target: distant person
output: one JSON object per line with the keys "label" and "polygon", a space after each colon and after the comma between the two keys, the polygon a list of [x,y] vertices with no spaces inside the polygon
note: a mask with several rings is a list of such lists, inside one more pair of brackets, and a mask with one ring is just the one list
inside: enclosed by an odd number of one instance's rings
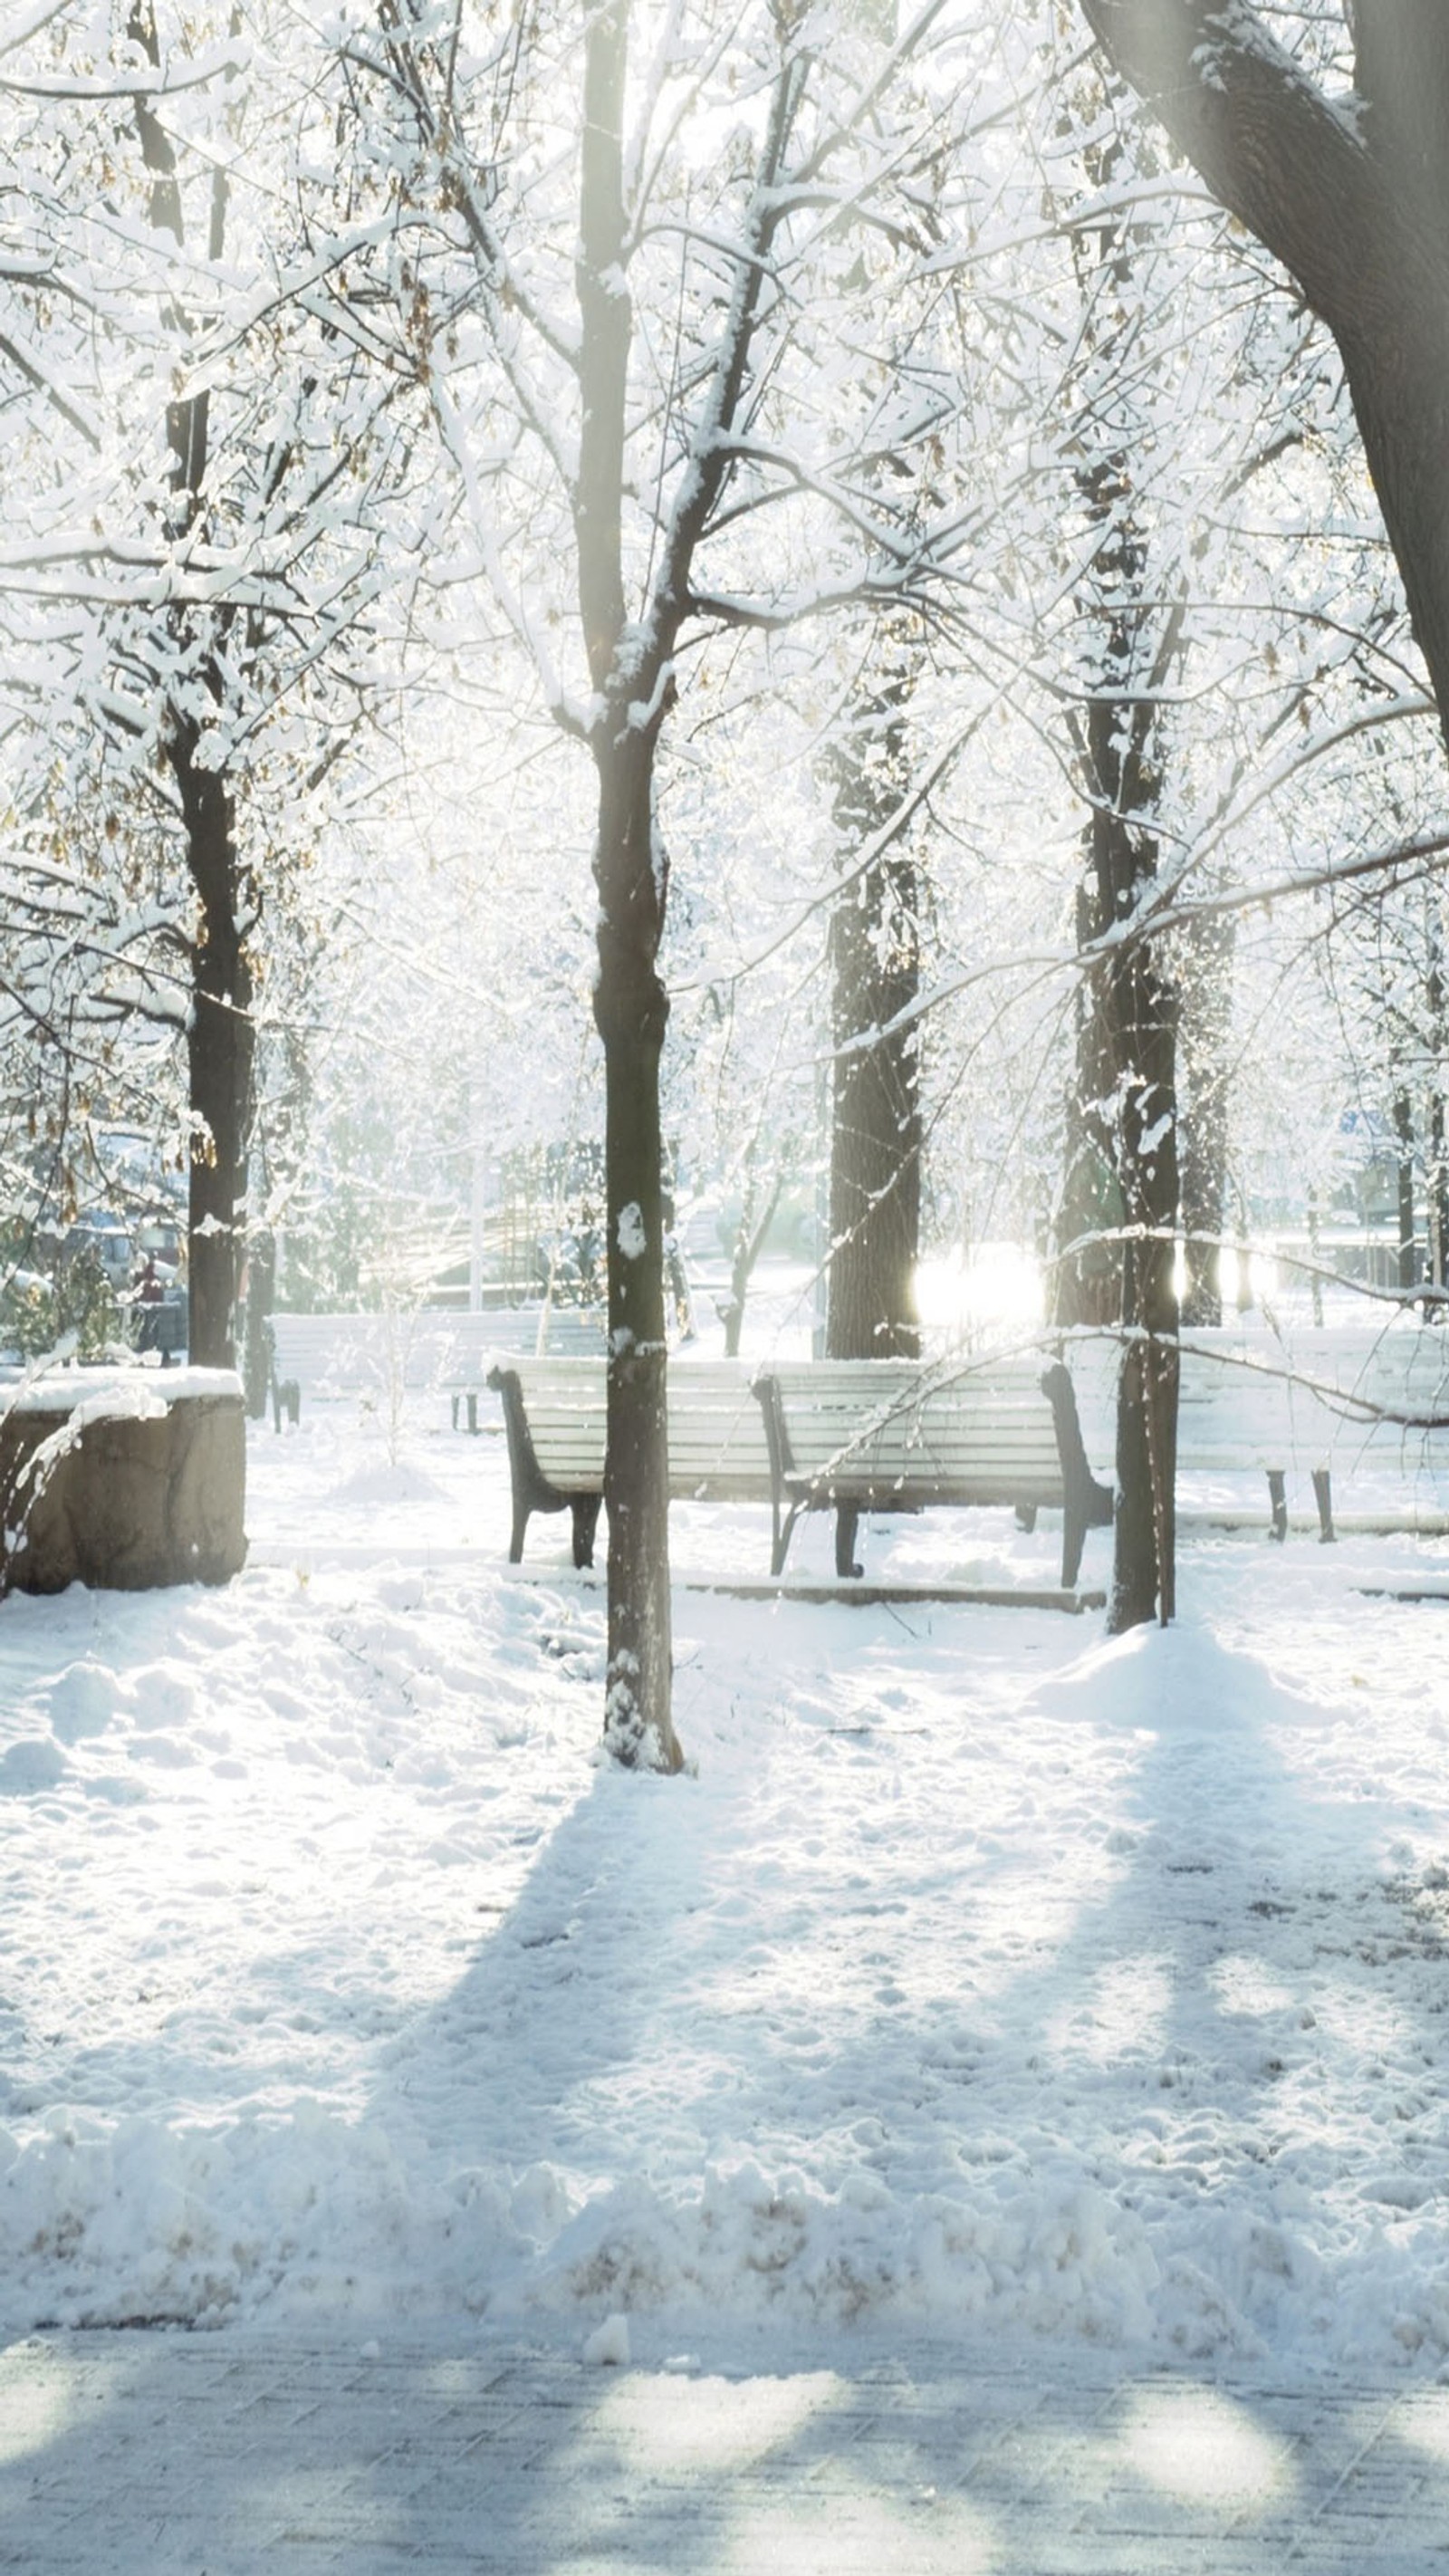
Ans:
{"label": "distant person", "polygon": [[665,1277],[672,1322],[677,1340],[682,1344],[693,1342],[695,1335],[691,1293],[687,1271],[675,1229],[676,1219],[675,1204],[671,1193],[664,1191],[661,1195],[661,1207]]}
{"label": "distant person", "polygon": [[160,1312],[164,1299],[165,1291],[153,1256],[148,1255],[134,1294],[140,1313],[136,1342],[137,1349],[142,1352],[161,1350],[164,1361],[169,1356],[163,1334]]}

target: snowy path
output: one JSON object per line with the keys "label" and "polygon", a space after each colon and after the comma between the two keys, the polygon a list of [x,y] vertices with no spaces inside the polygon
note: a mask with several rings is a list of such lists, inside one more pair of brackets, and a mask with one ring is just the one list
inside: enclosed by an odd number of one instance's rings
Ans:
{"label": "snowy path", "polygon": [[284,2338],[241,2328],[211,2337],[146,2334],[37,2338],[0,2354],[0,2565],[53,2576],[313,2576],[400,2576],[403,2569],[497,2571],[497,2576],[764,2576],[1203,2576],[1433,2576],[1449,2521],[1449,2392],[1440,2386],[1285,2384],[1281,2374],[1235,2373],[1225,2384],[1136,2373],[1089,2349],[1006,2368],[945,2349],[851,2338],[827,2360],[737,2336],[726,2368],[691,2355],[614,2373],[478,2335],[341,2345],[305,2333]]}
{"label": "snowy path", "polygon": [[[1449,1841],[1445,1606],[1366,1598],[1361,1586],[1449,1586],[1446,1543],[1358,1538],[1335,1550],[1197,1538],[1184,1555],[1180,1627],[1107,1644],[1098,1622],[1006,1609],[767,1606],[680,1592],[678,1719],[696,1778],[626,1781],[595,1764],[603,1604],[562,1562],[564,1524],[536,1525],[523,1578],[502,1567],[502,1445],[418,1427],[398,1469],[341,1410],[252,1447],[253,1568],[226,1592],[0,1605],[0,1851],[8,1939],[0,1995],[0,2247],[7,2323],[252,2317],[304,2327],[467,2316],[578,2341],[606,2313],[626,2310],[659,2353],[711,2331],[1059,2338],[1199,2365],[1421,2367],[1449,2354],[1442,2212],[1449,2181]],[[939,1515],[870,1536],[873,1568],[1036,1583],[1058,1544],[999,1515]],[[680,1570],[759,1567],[759,1514],[680,1513]],[[825,1527],[802,1534],[802,1571],[829,1561]]]}

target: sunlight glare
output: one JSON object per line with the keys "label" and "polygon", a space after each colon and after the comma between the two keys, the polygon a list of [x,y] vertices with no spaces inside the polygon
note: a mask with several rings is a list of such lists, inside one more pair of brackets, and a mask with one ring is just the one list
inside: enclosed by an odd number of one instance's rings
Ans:
{"label": "sunlight glare", "polygon": [[1396,2429],[1397,2439],[1411,2443],[1437,2461],[1449,2461],[1449,2388],[1417,2389],[1412,2407],[1404,2409]]}
{"label": "sunlight glare", "polygon": [[951,2568],[952,2576],[988,2576],[1002,2562],[988,2521],[978,2508],[957,2496],[938,2498],[929,2490],[900,2506],[853,2484],[847,2491],[760,2506],[744,2515],[729,2535],[729,2555],[722,2563],[736,2576],[821,2576],[821,2572],[844,2564]]}
{"label": "sunlight glare", "polygon": [[49,2359],[38,2367],[34,2348],[21,2345],[14,2370],[6,2368],[7,2356],[0,2360],[0,2465],[15,2463],[49,2447],[67,2430],[76,2412],[72,2379]]}
{"label": "sunlight glare", "polygon": [[607,2392],[595,2414],[591,2431],[608,2435],[651,2470],[717,2470],[759,2460],[797,2436],[810,2419],[840,2401],[845,2384],[831,2371],[753,2378],[737,2382],[714,2378],[688,2379],[669,2373],[635,2374]]}
{"label": "sunlight glare", "polygon": [[1040,1264],[1023,1246],[1007,1243],[984,1243],[965,1253],[959,1246],[919,1264],[916,1273],[917,1310],[922,1326],[956,1336],[1010,1328],[1028,1330],[1040,1323],[1044,1314],[1044,1288]]}
{"label": "sunlight glare", "polygon": [[1220,1294],[1226,1307],[1261,1305],[1264,1300],[1273,1300],[1279,1293],[1278,1265],[1271,1253],[1261,1249],[1235,1248],[1225,1244],[1217,1251],[1216,1264]]}
{"label": "sunlight glare", "polygon": [[1249,1955],[1231,1953],[1218,1960],[1209,1973],[1209,1984],[1216,1990],[1222,2009],[1228,2013],[1257,2016],[1286,2011],[1294,2005],[1296,1999],[1292,1990],[1273,1977],[1262,1960]]}
{"label": "sunlight glare", "polygon": [[1135,1957],[1108,1964],[1096,1976],[1089,2002],[1065,2007],[1048,2022],[1043,2036],[1058,2055],[1078,2056],[1104,2067],[1131,2056],[1156,2055],[1162,2048],[1173,1995],[1169,1961]]}
{"label": "sunlight glare", "polygon": [[1206,2385],[1179,2385],[1138,2390],[1121,2442],[1129,2467],[1157,2490],[1186,2504],[1217,2506],[1232,2511],[1276,2501],[1293,2480],[1290,2446],[1275,2432],[1256,2423],[1245,2407]]}

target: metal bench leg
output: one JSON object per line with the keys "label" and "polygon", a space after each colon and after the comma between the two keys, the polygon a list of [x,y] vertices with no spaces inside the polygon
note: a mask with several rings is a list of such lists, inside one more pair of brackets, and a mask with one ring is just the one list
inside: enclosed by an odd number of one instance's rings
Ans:
{"label": "metal bench leg", "polygon": [[596,1494],[571,1497],[573,1529],[573,1562],[576,1569],[592,1568],[594,1561],[594,1544],[602,1497]]}
{"label": "metal bench leg", "polygon": [[1287,1536],[1286,1475],[1284,1470],[1266,1470],[1268,1480],[1271,1511],[1271,1536],[1274,1541],[1283,1542]]}
{"label": "metal bench leg", "polygon": [[1334,1543],[1336,1536],[1333,1524],[1331,1497],[1331,1473],[1326,1467],[1312,1471],[1312,1480],[1320,1523],[1320,1543]]}
{"label": "metal bench leg", "polygon": [[1064,1591],[1071,1591],[1076,1583],[1084,1547],[1086,1525],[1084,1517],[1069,1506],[1064,1509],[1061,1584]]}
{"label": "metal bench leg", "polygon": [[1038,1507],[1033,1503],[1018,1503],[1015,1507],[1015,1517],[1017,1525],[1024,1534],[1033,1534],[1037,1525]]}
{"label": "metal bench leg", "polygon": [[837,1504],[836,1517],[835,1559],[837,1576],[842,1579],[859,1578],[863,1575],[863,1566],[855,1560],[855,1550],[860,1514],[858,1505]]}
{"label": "metal bench leg", "polygon": [[459,1414],[460,1396],[454,1392],[450,1400],[451,1428],[455,1432],[459,1429]]}
{"label": "metal bench leg", "polygon": [[509,1562],[515,1564],[522,1562],[527,1525],[530,1515],[530,1505],[515,1498],[512,1527],[509,1548]]}
{"label": "metal bench leg", "polygon": [[771,1577],[779,1577],[783,1573],[791,1539],[801,1506],[796,1504],[791,1506],[782,1523],[776,1510],[771,1557]]}
{"label": "metal bench leg", "polygon": [[469,1391],[466,1398],[467,1426],[469,1434],[476,1436],[478,1431],[478,1399],[476,1391]]}

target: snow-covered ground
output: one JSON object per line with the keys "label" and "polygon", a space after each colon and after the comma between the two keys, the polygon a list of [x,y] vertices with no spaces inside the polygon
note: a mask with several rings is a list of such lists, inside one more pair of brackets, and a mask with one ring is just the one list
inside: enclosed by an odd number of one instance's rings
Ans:
{"label": "snow-covered ground", "polygon": [[[765,1568],[766,1514],[685,1508],[675,1513],[677,1714],[693,1775],[667,1783],[599,1766],[602,1592],[568,1567],[566,1521],[534,1521],[526,1566],[509,1570],[503,1442],[451,1433],[443,1404],[419,1402],[395,1463],[375,1422],[347,1406],[308,1407],[300,1431],[251,1437],[248,1571],[227,1590],[0,1603],[0,2323],[231,2318],[518,2320],[576,2343],[617,2312],[662,2352],[760,2328],[835,2337],[881,2328],[1074,2339],[1189,2356],[1386,2364],[1449,2354],[1449,1777],[1449,1541],[1189,1536],[1177,1627],[1108,1643],[1100,1620],[1013,1609],[746,1603],[696,1585]],[[1054,1583],[1058,1533],[1020,1534],[1007,1514],[935,1515],[866,1533],[872,1573]],[[825,1524],[801,1532],[791,1572],[829,1566]],[[1083,1580],[1105,1580],[1110,1539],[1093,1534]]]}

